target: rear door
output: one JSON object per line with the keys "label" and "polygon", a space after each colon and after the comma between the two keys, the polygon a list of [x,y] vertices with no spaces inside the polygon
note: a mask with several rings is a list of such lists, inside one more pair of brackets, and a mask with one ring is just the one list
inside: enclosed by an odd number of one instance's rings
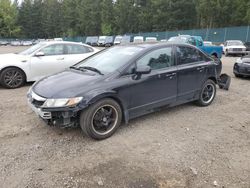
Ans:
{"label": "rear door", "polygon": [[176,56],[178,73],[177,78],[178,82],[177,97],[177,101],[180,102],[185,102],[193,100],[198,96],[201,88],[207,76],[206,76],[208,68],[209,62],[209,60],[201,51],[194,47],[188,46],[176,46]]}
{"label": "rear door", "polygon": [[84,46],[85,45],[75,44],[65,44],[65,48],[66,53],[65,58],[65,66],[68,67],[72,66],[73,65],[90,56],[94,54],[95,53],[92,48]]}

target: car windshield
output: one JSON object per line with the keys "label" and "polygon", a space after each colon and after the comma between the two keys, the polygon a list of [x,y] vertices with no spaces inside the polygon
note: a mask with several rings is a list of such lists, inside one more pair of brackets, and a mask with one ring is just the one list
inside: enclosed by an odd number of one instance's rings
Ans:
{"label": "car windshield", "polygon": [[99,36],[99,41],[105,41],[106,37],[107,36],[101,36],[100,38]]}
{"label": "car windshield", "polygon": [[123,47],[125,46],[121,47],[114,47],[101,52],[89,58],[82,61],[74,66],[76,68],[86,67],[90,67],[94,68],[98,70],[103,74],[106,74],[111,73],[115,71],[123,66],[129,61],[138,53],[143,49],[143,48],[135,46],[131,46]]}
{"label": "car windshield", "polygon": [[120,42],[122,40],[122,36],[118,36],[115,38],[115,42]]}
{"label": "car windshield", "polygon": [[229,41],[228,44],[228,46],[239,46],[244,44],[240,41]]}
{"label": "car windshield", "polygon": [[19,53],[21,55],[29,55],[33,53],[40,48],[46,45],[45,43],[39,43],[35,45]]}

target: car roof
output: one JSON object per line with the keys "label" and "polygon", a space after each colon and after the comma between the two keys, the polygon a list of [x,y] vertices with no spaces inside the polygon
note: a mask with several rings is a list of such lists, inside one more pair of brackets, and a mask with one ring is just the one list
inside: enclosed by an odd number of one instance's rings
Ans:
{"label": "car roof", "polygon": [[122,44],[118,46],[124,46],[125,48],[125,46],[129,47],[127,46],[134,47],[138,47],[146,49],[150,48],[154,48],[168,46],[174,45],[187,46],[191,47],[196,48],[196,47],[190,44],[187,43],[175,42],[170,41],[172,42],[166,41],[168,42],[162,42],[158,43],[160,42],[152,43],[136,43]]}
{"label": "car roof", "polygon": [[66,41],[42,41],[39,43],[47,44],[45,45],[54,44],[74,44],[83,45],[85,46],[92,47],[88,45],[80,42],[76,42]]}

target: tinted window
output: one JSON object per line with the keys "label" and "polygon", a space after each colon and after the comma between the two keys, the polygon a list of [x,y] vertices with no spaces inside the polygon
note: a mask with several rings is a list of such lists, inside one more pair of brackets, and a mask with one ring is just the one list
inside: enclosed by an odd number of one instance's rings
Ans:
{"label": "tinted window", "polygon": [[89,52],[89,49],[87,47],[80,45],[66,45],[67,49],[67,54],[81,54]]}
{"label": "tinted window", "polygon": [[137,61],[137,66],[140,65],[146,65],[150,66],[152,70],[164,68],[169,67],[174,65],[174,62],[172,56],[172,47],[165,47],[167,48],[163,48],[156,50],[155,50],[147,54],[143,57]]}
{"label": "tinted window", "polygon": [[53,55],[60,55],[64,54],[64,45],[62,44],[58,44],[54,45],[51,45],[46,47],[41,50],[41,52],[43,52],[46,56]]}
{"label": "tinted window", "polygon": [[197,49],[195,48],[183,46],[180,46],[176,48],[176,50],[177,60],[179,65],[184,64],[192,63],[195,62],[204,61],[208,59],[206,56]]}

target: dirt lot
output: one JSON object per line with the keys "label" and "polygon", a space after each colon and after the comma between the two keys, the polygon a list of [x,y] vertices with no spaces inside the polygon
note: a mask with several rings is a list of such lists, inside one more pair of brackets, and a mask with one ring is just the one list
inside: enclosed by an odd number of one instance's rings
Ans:
{"label": "dirt lot", "polygon": [[[187,104],[155,113],[133,120],[127,125],[122,126],[111,138],[103,141],[94,141],[83,136],[80,129],[62,129],[46,126],[29,108],[26,103],[26,93],[31,84],[16,90],[7,90],[0,87],[0,187],[6,188],[19,187],[39,188],[44,187],[104,187],[113,188],[128,187],[135,188],[140,187],[151,188],[158,187],[162,188],[169,187],[185,187],[194,188],[198,187],[207,188],[211,187],[242,188],[250,188],[250,83],[250,79],[240,79],[233,77],[232,68],[235,58],[231,57],[223,59],[224,71],[232,76],[232,82],[230,91],[218,90],[217,97],[211,106],[204,108],[197,107],[193,104]],[[5,53],[9,51],[19,51],[20,48],[0,47],[0,53]]]}

